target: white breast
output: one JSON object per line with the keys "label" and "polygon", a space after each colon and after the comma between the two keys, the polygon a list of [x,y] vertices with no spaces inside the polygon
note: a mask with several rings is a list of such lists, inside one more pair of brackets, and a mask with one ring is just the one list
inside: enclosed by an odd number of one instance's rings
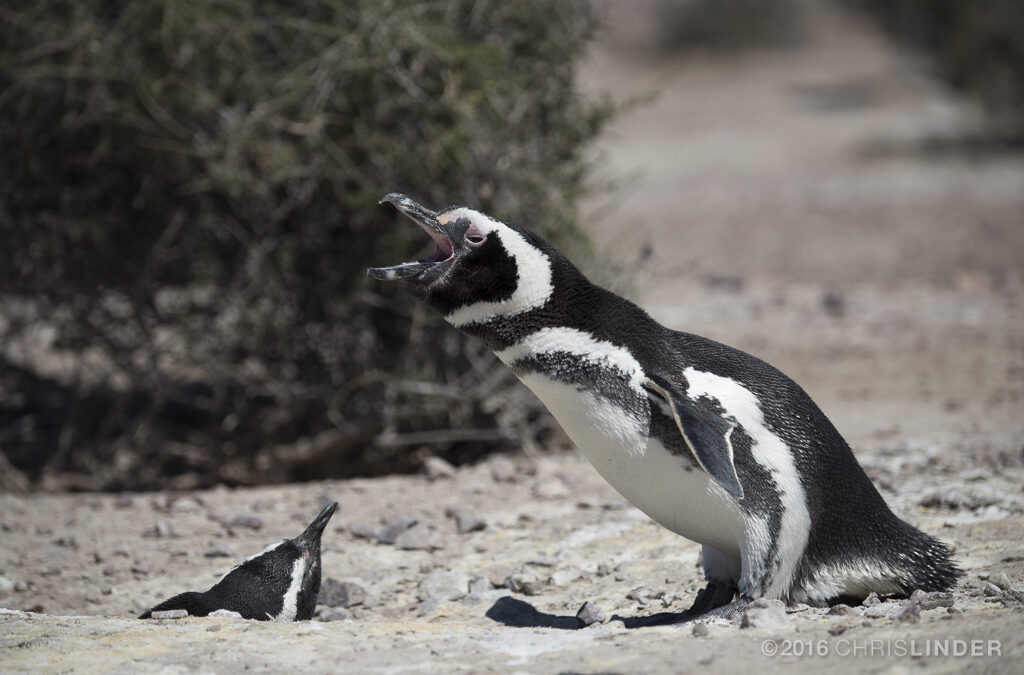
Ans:
{"label": "white breast", "polygon": [[689,539],[712,546],[725,554],[739,557],[743,526],[740,511],[731,497],[699,469],[685,470],[688,464],[686,458],[671,454],[655,439],[648,439],[646,424],[609,401],[574,386],[555,381],[540,373],[528,373],[519,377],[549,409],[569,436],[603,477],[631,503],[664,527]]}

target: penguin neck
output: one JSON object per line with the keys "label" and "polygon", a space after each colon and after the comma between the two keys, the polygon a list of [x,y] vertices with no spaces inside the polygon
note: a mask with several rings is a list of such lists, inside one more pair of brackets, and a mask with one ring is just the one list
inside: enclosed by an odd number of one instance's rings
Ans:
{"label": "penguin neck", "polygon": [[571,328],[586,332],[599,339],[620,342],[622,337],[644,329],[649,324],[661,328],[644,310],[632,303],[594,284],[568,262],[563,260],[564,264],[555,264],[552,276],[552,293],[543,305],[515,315],[494,315],[483,321],[457,327],[463,332],[482,340],[492,351],[499,352],[521,342],[526,336],[546,328]]}

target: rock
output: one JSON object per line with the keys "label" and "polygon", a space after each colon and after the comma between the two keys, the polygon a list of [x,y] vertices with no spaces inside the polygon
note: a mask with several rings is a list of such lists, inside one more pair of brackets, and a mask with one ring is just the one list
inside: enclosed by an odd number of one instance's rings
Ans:
{"label": "rock", "polygon": [[899,608],[897,603],[889,601],[869,607],[864,613],[865,617],[870,619],[877,618],[887,617]]}
{"label": "rock", "polygon": [[626,598],[634,600],[642,607],[646,606],[657,600],[663,600],[665,595],[665,590],[660,590],[656,591],[646,586],[642,586],[632,589],[627,593]]}
{"label": "rock", "polygon": [[341,581],[331,578],[327,578],[322,581],[318,600],[318,604],[334,608],[348,608],[366,603],[369,596],[367,592],[359,585],[353,582]]}
{"label": "rock", "polygon": [[40,576],[48,577],[51,576],[56,576],[61,575],[62,571],[60,567],[52,566],[47,566],[39,569],[37,572]]}
{"label": "rock", "polygon": [[219,617],[237,619],[242,619],[242,615],[238,612],[230,610],[224,609],[219,609],[210,613],[208,616],[213,617]]}
{"label": "rock", "polygon": [[0,575],[0,592],[9,592],[14,590],[15,586],[15,581],[5,576]]}
{"label": "rock", "polygon": [[769,628],[782,626],[789,623],[789,618],[786,613],[784,603],[777,600],[767,600],[762,598],[753,602],[749,608],[743,613],[740,628]]}
{"label": "rock", "polygon": [[551,574],[548,580],[549,584],[556,587],[563,587],[568,585],[580,578],[584,574],[581,569],[574,567],[569,567],[558,570]]}
{"label": "rock", "polygon": [[489,462],[491,476],[494,481],[500,483],[509,483],[518,482],[521,478],[515,464],[507,457],[499,455],[491,458]]}
{"label": "rock", "polygon": [[377,539],[378,528],[366,523],[355,523],[349,528],[349,532],[356,538],[369,539]]}
{"label": "rock", "polygon": [[119,494],[113,501],[113,506],[118,509],[124,509],[132,507],[134,503],[132,496],[125,494]]}
{"label": "rock", "polygon": [[596,623],[600,623],[605,621],[606,617],[605,615],[596,604],[588,600],[581,606],[576,615],[577,619],[581,622],[583,626],[589,626]]}
{"label": "rock", "polygon": [[491,591],[495,588],[491,581],[486,576],[480,575],[475,575],[470,579],[468,587],[470,593],[481,593]]}
{"label": "rock", "polygon": [[982,590],[983,595],[990,597],[995,597],[1000,596],[1003,592],[1001,588],[992,582],[987,582]]}
{"label": "rock", "polygon": [[457,531],[461,534],[484,530],[487,526],[485,521],[470,513],[466,512],[456,512],[454,516]]}
{"label": "rock", "polygon": [[241,529],[258,530],[262,528],[264,524],[263,520],[257,516],[249,515],[238,515],[227,524],[229,528]]}
{"label": "rock", "polygon": [[418,520],[415,516],[409,515],[401,515],[389,521],[376,531],[376,537],[379,542],[383,544],[390,545],[394,544],[399,535],[417,524]]}
{"label": "rock", "polygon": [[913,601],[909,601],[896,611],[889,615],[890,619],[899,623],[918,623],[920,619],[920,613],[918,604]]}
{"label": "rock", "polygon": [[160,520],[156,522],[156,524],[142,533],[142,536],[146,538],[159,538],[176,537],[177,535],[166,521]]}
{"label": "rock", "polygon": [[324,607],[319,613],[319,617],[320,621],[327,622],[339,621],[351,619],[353,615],[349,610],[342,607]]}
{"label": "rock", "polygon": [[429,526],[419,525],[410,528],[398,534],[394,541],[395,546],[404,550],[422,550],[431,551],[438,550],[444,547],[442,540],[438,532],[433,527]]}
{"label": "rock", "polygon": [[990,573],[987,571],[982,571],[977,574],[978,579],[981,580],[988,580],[990,577]]}
{"label": "rock", "polygon": [[170,506],[170,511],[177,513],[184,513],[197,512],[203,509],[202,505],[195,498],[185,496],[187,497],[181,497],[173,501]]}
{"label": "rock", "polygon": [[533,496],[539,499],[560,499],[569,495],[570,491],[568,487],[562,479],[558,478],[549,478],[535,482],[531,488],[531,492]]}
{"label": "rock", "polygon": [[862,602],[861,604],[866,607],[870,607],[875,606],[880,604],[881,602],[876,592],[871,592]]}
{"label": "rock", "polygon": [[203,556],[207,558],[230,557],[234,557],[234,552],[230,549],[221,545],[215,545],[203,551]]}
{"label": "rock", "polygon": [[535,578],[526,575],[516,574],[507,578],[504,585],[512,591],[518,593],[529,596],[540,595],[543,591],[543,586],[540,581]]}
{"label": "rock", "polygon": [[184,618],[189,616],[187,610],[183,609],[172,609],[174,610],[155,611],[150,614],[153,619],[167,619],[171,620]]}
{"label": "rock", "polygon": [[846,632],[847,626],[841,624],[830,627],[828,630],[829,635],[836,636],[841,635]]}
{"label": "rock", "polygon": [[111,595],[113,590],[112,586],[108,584],[105,584],[100,587],[100,591],[102,595]]}
{"label": "rock", "polygon": [[799,613],[810,610],[810,606],[804,603],[796,603],[792,605],[787,605],[786,610],[787,613]]}
{"label": "rock", "polygon": [[694,624],[692,631],[692,635],[695,637],[703,637],[708,635],[710,631],[706,623],[701,622]]}
{"label": "rock", "polygon": [[840,603],[832,606],[828,611],[828,615],[844,616],[857,614],[856,613],[853,608],[845,604]]}
{"label": "rock", "polygon": [[435,456],[427,456],[423,462],[423,469],[429,479],[434,480],[450,478],[455,475],[456,469],[452,464],[442,458]]}
{"label": "rock", "polygon": [[596,572],[597,576],[606,576],[614,571],[616,566],[612,563],[608,562],[602,562],[597,565]]}
{"label": "rock", "polygon": [[954,603],[953,595],[949,592],[930,592],[922,593],[917,600],[918,606],[923,610],[928,610],[940,607],[952,607]]}
{"label": "rock", "polygon": [[487,567],[479,572],[486,577],[495,588],[505,588],[507,579],[519,572],[518,568],[512,565],[504,564],[495,564]]}
{"label": "rock", "polygon": [[433,600],[439,602],[452,601],[460,599],[466,595],[469,583],[469,578],[466,574],[444,571],[436,571],[427,576],[418,584],[417,595],[420,600],[425,602]]}
{"label": "rock", "polygon": [[1000,572],[993,577],[991,581],[994,584],[1001,590],[1005,592],[1011,590],[1011,582],[1008,576],[1005,572]]}

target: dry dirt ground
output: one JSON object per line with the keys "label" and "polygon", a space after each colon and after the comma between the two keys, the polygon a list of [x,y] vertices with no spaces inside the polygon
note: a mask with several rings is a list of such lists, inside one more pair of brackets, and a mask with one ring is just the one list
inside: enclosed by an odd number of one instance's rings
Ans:
{"label": "dry dirt ground", "polygon": [[[701,583],[697,546],[661,529],[623,502],[579,456],[499,458],[449,474],[178,494],[0,496],[0,608],[0,672],[231,672],[244,670],[326,672],[734,672],[743,668],[767,672],[1023,672],[1024,668],[1024,467],[1024,161],[1018,154],[946,152],[979,129],[976,113],[870,31],[845,15],[817,8],[807,41],[789,49],[712,58],[642,58],[625,50],[598,49],[586,68],[588,86],[627,96],[660,90],[658,99],[624,117],[604,140],[603,177],[634,175],[626,189],[588,204],[596,241],[630,274],[622,287],[664,323],[737,345],[778,365],[806,388],[850,441],[863,465],[897,513],[952,545],[966,574],[949,607],[922,609],[916,622],[889,618],[899,604],[855,608],[845,614],[805,608],[782,617],[766,612],[753,628],[730,624],[629,629],[629,618],[688,606]],[[276,624],[218,618],[141,622],[129,618],[174,592],[209,587],[226,568],[278,538],[297,534],[327,498],[342,504],[324,537],[322,621]],[[405,515],[417,519],[393,544],[380,543],[378,528]],[[607,620],[581,629],[574,615],[586,600],[596,604]]]}

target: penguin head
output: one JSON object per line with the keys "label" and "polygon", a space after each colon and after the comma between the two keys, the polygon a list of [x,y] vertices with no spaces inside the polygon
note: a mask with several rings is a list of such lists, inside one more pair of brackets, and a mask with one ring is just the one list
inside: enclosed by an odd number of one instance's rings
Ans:
{"label": "penguin head", "polygon": [[439,311],[455,326],[486,322],[498,316],[507,317],[543,306],[552,295],[552,263],[564,260],[545,240],[530,231],[510,225],[468,207],[450,206],[436,213],[400,193],[389,193],[380,202],[389,202],[418,225],[434,240],[434,252],[426,258],[393,266],[367,269],[368,276],[380,280],[400,280],[426,303]]}

